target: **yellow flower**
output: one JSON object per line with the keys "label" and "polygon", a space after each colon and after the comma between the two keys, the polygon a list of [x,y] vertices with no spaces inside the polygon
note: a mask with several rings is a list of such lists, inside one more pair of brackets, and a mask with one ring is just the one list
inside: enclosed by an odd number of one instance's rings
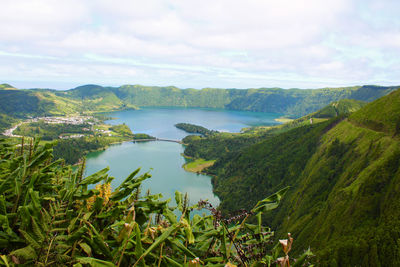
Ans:
{"label": "yellow flower", "polygon": [[106,205],[109,201],[112,191],[110,183],[107,183],[103,184],[97,184],[95,188],[99,191],[99,193],[98,195],[94,195],[91,197],[87,199],[87,208],[90,209],[91,209],[96,200],[97,197],[100,197],[104,199],[103,204],[104,205]]}

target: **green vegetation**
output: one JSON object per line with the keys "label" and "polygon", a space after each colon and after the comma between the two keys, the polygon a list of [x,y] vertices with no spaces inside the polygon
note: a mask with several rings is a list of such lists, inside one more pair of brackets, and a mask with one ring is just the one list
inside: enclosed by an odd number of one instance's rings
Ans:
{"label": "green vegetation", "polygon": [[15,135],[30,137],[40,137],[43,142],[57,140],[54,150],[54,155],[55,159],[63,159],[69,164],[77,164],[88,152],[104,149],[110,145],[110,144],[137,139],[152,139],[153,137],[143,134],[133,134],[128,126],[124,124],[111,126],[111,125],[102,124],[92,125],[88,123],[89,121],[93,122],[94,120],[89,120],[82,124],[54,123],[48,123],[42,120],[36,122],[24,123],[19,126],[14,132]]}
{"label": "green vegetation", "polygon": [[[246,263],[253,266],[268,265],[275,261],[281,254],[279,261],[292,258],[288,256],[293,242],[292,236],[283,241],[282,250],[278,247],[267,249],[272,240],[273,234],[269,228],[263,226],[261,219],[263,213],[277,206],[288,188],[282,190],[259,202],[249,211],[242,211],[235,216],[225,219],[205,200],[192,207],[188,207],[188,197],[176,192],[175,197],[176,207],[169,207],[169,200],[163,201],[160,195],[140,194],[140,184],[151,176],[147,173],[138,176],[139,169],[133,172],[113,192],[110,185],[113,178],[108,175],[108,167],[84,178],[84,164],[75,171],[60,160],[52,162],[51,143],[40,147],[37,141],[18,147],[0,139],[0,223],[0,237],[1,251],[0,264],[8,266],[24,265],[29,266],[197,266],[204,263],[208,266],[220,266]],[[211,209],[211,215],[191,215],[191,210],[198,207]],[[294,266],[303,266],[309,251],[295,262]],[[256,224],[247,223],[247,219],[254,213],[258,220]]]}
{"label": "green vegetation", "polygon": [[400,134],[400,103],[399,90],[393,92],[387,97],[382,98],[369,104],[360,112],[353,113],[350,117],[350,121],[356,124],[361,126],[370,128],[376,131],[381,131],[390,134],[396,135]]}
{"label": "green vegetation", "polygon": [[[288,232],[297,237],[297,245],[294,249],[295,254],[309,247],[318,255],[313,261],[319,266],[400,266],[400,200],[399,196],[400,174],[400,142],[399,137],[400,119],[400,89],[369,104],[344,101],[329,106],[315,113],[281,126],[249,130],[244,133],[228,137],[218,134],[213,137],[188,139],[186,155],[217,160],[206,172],[214,176],[213,181],[214,190],[221,200],[220,210],[226,213],[238,208],[249,208],[266,194],[286,186],[291,186],[280,206],[270,214],[263,216],[266,222],[276,228],[278,235]],[[311,124],[309,119],[320,117]],[[213,154],[213,145],[218,152]],[[354,109],[359,111],[349,114]]]}
{"label": "green vegetation", "polygon": [[347,98],[365,101],[372,101],[397,89],[397,87],[366,86],[335,88],[311,89],[313,90],[268,88],[254,89],[218,89],[206,88],[201,90],[189,89],[179,89],[175,87],[154,87],[135,85],[126,85],[119,87],[105,87],[94,85],[81,86],[71,90],[59,91],[46,89],[24,90],[16,90],[8,85],[4,85],[0,91],[0,113],[18,117],[75,114],[92,114],[98,112],[106,112],[127,109],[135,109],[142,106],[165,106],[188,107],[223,108],[237,110],[243,110],[280,113],[296,118],[316,111],[332,102]]}
{"label": "green vegetation", "polygon": [[301,126],[311,125],[310,118],[312,118],[313,124],[322,122],[334,117],[347,115],[359,109],[367,103],[364,102],[344,99],[333,103],[322,109],[313,113],[281,125],[275,126],[258,126],[244,129],[243,133],[218,133],[211,136],[203,137],[191,135],[186,137],[182,140],[187,146],[184,152],[186,156],[196,158],[202,158],[210,160],[228,157],[229,154],[239,151],[243,148],[260,142],[266,139]]}
{"label": "green vegetation", "polygon": [[15,90],[17,89],[12,86],[8,84],[0,84],[0,90]]}
{"label": "green vegetation", "polygon": [[202,172],[204,169],[209,167],[213,165],[215,161],[216,160],[207,160],[209,161],[202,159],[196,159],[194,160],[189,162],[183,165],[183,167],[186,171],[198,173]]}
{"label": "green vegetation", "polygon": [[47,123],[42,120],[41,121],[23,124],[20,125],[14,132],[14,134],[22,136],[29,136],[31,137],[40,136],[42,140],[51,140],[58,139],[60,136],[67,137],[71,135],[78,134],[93,135],[94,133],[91,128],[91,125],[86,123],[77,125],[69,124],[63,124],[59,123],[55,124],[51,123]]}
{"label": "green vegetation", "polygon": [[13,124],[17,122],[18,120],[14,118],[7,115],[3,114],[0,113],[0,135],[7,129],[11,128]]}
{"label": "green vegetation", "polygon": [[95,137],[82,137],[78,138],[62,139],[57,141],[54,147],[54,159],[64,159],[67,164],[75,164],[82,160],[86,154],[92,151],[101,150],[107,148],[111,144],[126,141],[126,139],[119,137],[102,137],[97,136]]}
{"label": "green vegetation", "polygon": [[133,134],[133,140],[147,140],[156,139],[156,138],[147,134],[141,133],[137,133],[139,134]]}
{"label": "green vegetation", "polygon": [[204,127],[188,123],[177,123],[179,124],[175,124],[175,127],[179,129],[183,130],[188,133],[196,133],[200,134],[204,136],[212,135],[213,134],[218,133],[218,131],[212,130],[210,130]]}
{"label": "green vegetation", "polygon": [[[139,197],[139,186],[146,175],[136,178],[134,173],[112,194],[105,195],[103,187],[88,190],[87,185],[111,181],[105,170],[83,180],[83,167],[76,173],[53,158],[50,144],[15,147],[4,141],[0,141],[0,226],[1,262],[50,265],[55,262],[61,265],[84,264],[122,265],[177,265],[197,256],[205,263],[222,265],[228,261],[240,263],[241,257],[231,245],[242,243],[232,234],[239,227],[242,238],[248,232],[251,237],[269,230],[261,227],[261,218],[276,229],[278,237],[290,232],[296,238],[295,255],[309,247],[316,253],[315,264],[321,266],[400,266],[400,168],[400,91],[395,87],[370,86],[308,90],[270,88],[272,89],[224,90],[207,88],[202,90],[137,86],[105,87],[90,85],[67,91],[41,90],[17,90],[5,84],[0,89],[0,113],[5,114],[0,121],[5,127],[20,118],[36,116],[119,110],[139,106],[168,106],[221,108],[282,113],[291,118],[315,112],[280,126],[251,128],[240,134],[218,133],[208,136],[189,136],[182,139],[186,145],[185,154],[196,159],[216,162],[203,171],[213,175],[213,186],[221,201],[222,214],[228,214],[239,208],[251,209],[265,197],[287,186],[291,186],[278,208],[271,213],[247,220],[247,214],[241,224],[222,220],[216,211],[212,216],[190,218],[190,211],[181,195],[177,193],[178,208],[183,214],[179,220],[165,202],[159,201],[157,196]],[[55,158],[65,157],[68,163],[74,163],[87,151],[103,147],[114,141],[138,137],[122,126],[102,126],[102,130],[111,132],[100,137],[60,140],[54,150]],[[270,252],[261,256],[265,262],[275,259]],[[370,102],[382,96],[379,100],[366,105],[358,100]],[[106,138],[110,134],[118,133],[122,136]],[[215,230],[212,219],[220,224]]]}
{"label": "green vegetation", "polygon": [[131,130],[127,125],[123,124],[119,125],[115,125],[109,128],[112,131],[123,137],[133,138],[132,137],[134,136]]}

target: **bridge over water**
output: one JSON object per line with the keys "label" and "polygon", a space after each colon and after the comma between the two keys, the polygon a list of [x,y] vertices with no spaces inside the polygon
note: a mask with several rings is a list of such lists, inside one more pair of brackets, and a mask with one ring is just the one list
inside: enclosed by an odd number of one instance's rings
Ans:
{"label": "bridge over water", "polygon": [[181,144],[184,144],[179,140],[167,139],[159,138],[156,138],[152,139],[143,139],[133,140],[134,143],[139,142],[157,141],[173,142]]}

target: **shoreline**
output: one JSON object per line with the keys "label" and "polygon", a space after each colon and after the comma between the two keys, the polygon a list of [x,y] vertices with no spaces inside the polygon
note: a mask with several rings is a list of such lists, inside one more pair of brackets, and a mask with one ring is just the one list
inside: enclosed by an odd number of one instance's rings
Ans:
{"label": "shoreline", "polygon": [[294,119],[287,118],[283,117],[281,117],[273,119],[276,121],[284,124],[290,122],[294,120]]}

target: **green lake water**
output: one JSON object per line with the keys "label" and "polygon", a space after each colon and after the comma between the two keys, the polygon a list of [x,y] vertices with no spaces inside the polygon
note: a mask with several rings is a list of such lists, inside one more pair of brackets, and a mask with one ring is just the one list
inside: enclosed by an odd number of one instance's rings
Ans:
{"label": "green lake water", "polygon": [[[138,143],[127,142],[111,146],[104,151],[93,152],[88,154],[87,161],[86,175],[89,175],[107,166],[111,167],[109,174],[115,177],[111,187],[116,188],[134,169],[141,168],[141,173],[148,172],[153,176],[149,179],[143,182],[143,192],[150,190],[152,194],[162,193],[165,198],[173,198],[176,190],[188,193],[191,204],[197,203],[200,199],[207,199],[214,205],[218,205],[219,201],[212,191],[211,179],[209,176],[186,172],[182,167],[186,160],[181,155],[184,150],[183,145],[177,143],[158,141]],[[106,115],[117,119],[107,122],[113,124],[126,123],[134,133],[146,133],[159,138],[179,140],[188,134],[175,128],[174,124],[181,122],[191,123],[203,126],[210,129],[222,131],[239,132],[241,128],[252,126],[277,124],[274,120],[281,114],[221,110],[213,109],[157,108],[144,108],[140,110],[133,110],[110,113]]]}

